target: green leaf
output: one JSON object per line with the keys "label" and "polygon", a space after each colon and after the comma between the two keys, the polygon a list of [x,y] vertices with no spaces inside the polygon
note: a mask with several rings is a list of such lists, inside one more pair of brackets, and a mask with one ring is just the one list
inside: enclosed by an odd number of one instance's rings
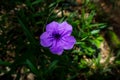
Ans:
{"label": "green leaf", "polygon": [[88,64],[85,60],[81,59],[79,66],[80,69],[86,68],[88,65]]}
{"label": "green leaf", "polygon": [[56,66],[58,62],[58,60],[56,60],[52,62],[49,66],[47,71],[46,72],[46,73],[51,72],[58,66]]}
{"label": "green leaf", "polygon": [[96,24],[92,24],[88,26],[91,27],[92,28],[93,27],[97,27],[98,25],[100,29],[102,29],[106,27],[106,24],[104,23],[94,23]]}
{"label": "green leaf", "polygon": [[97,37],[94,39],[89,41],[91,42],[91,43],[96,45],[98,49],[99,47],[100,49],[100,46],[104,39],[102,36]]}
{"label": "green leaf", "polygon": [[95,15],[95,11],[91,11],[91,12],[86,20],[86,25],[90,25],[90,24],[92,21]]}
{"label": "green leaf", "polygon": [[53,7],[56,5],[56,2],[52,3],[48,6],[50,7],[48,8]]}
{"label": "green leaf", "polygon": [[35,11],[33,7],[32,8],[32,4],[30,0],[26,0],[26,5],[31,8],[32,11]]}
{"label": "green leaf", "polygon": [[31,61],[27,59],[26,62],[26,63],[32,72],[36,74],[37,76],[39,74],[38,70],[31,62]]}
{"label": "green leaf", "polygon": [[114,62],[117,64],[120,65],[120,61],[118,60]]}
{"label": "green leaf", "polygon": [[0,60],[0,65],[6,66],[10,66],[11,64],[11,63],[4,61]]}
{"label": "green leaf", "polygon": [[44,0],[37,0],[33,2],[32,1],[32,5],[34,5],[38,4]]}
{"label": "green leaf", "polygon": [[89,5],[87,4],[91,1],[89,0],[85,0],[85,5]]}
{"label": "green leaf", "polygon": [[92,35],[97,34],[101,31],[99,30],[95,30],[91,31],[91,33]]}
{"label": "green leaf", "polygon": [[116,32],[110,31],[108,32],[108,36],[110,36],[110,40],[112,45],[117,48],[119,48],[120,46],[120,39],[118,37],[115,33]]}
{"label": "green leaf", "polygon": [[18,20],[26,36],[31,43],[36,44],[35,40],[32,33],[30,32],[24,24],[20,19],[19,17]]}

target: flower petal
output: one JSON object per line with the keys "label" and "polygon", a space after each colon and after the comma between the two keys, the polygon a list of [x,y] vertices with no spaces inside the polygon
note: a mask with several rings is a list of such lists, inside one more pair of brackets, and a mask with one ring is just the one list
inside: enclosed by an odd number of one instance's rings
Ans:
{"label": "flower petal", "polygon": [[59,42],[60,41],[54,40],[52,46],[50,47],[50,51],[54,54],[61,55],[63,53],[64,49],[60,46]]}
{"label": "flower petal", "polygon": [[59,29],[58,27],[59,33],[63,36],[70,36],[72,32],[72,26],[65,21],[63,23],[59,24]]}
{"label": "flower petal", "polygon": [[75,38],[72,36],[66,36],[62,37],[61,41],[60,41],[62,45],[63,48],[67,50],[72,49],[74,45],[76,42]]}
{"label": "flower petal", "polygon": [[48,47],[52,45],[52,39],[50,35],[50,33],[46,32],[44,32],[40,37],[40,44],[44,47]]}
{"label": "flower petal", "polygon": [[50,23],[46,26],[46,30],[47,32],[51,32],[55,31],[59,24],[60,23],[58,23],[54,21]]}

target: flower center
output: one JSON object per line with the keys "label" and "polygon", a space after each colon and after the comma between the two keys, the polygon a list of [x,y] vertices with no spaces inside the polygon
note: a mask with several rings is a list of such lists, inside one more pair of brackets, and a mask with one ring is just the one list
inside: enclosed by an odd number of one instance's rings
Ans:
{"label": "flower center", "polygon": [[54,34],[54,38],[56,39],[60,39],[61,35],[59,34]]}

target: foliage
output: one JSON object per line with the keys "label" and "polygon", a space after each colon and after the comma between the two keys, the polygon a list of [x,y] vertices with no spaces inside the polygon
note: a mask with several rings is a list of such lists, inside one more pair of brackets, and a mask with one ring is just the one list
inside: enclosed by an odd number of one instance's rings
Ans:
{"label": "foliage", "polygon": [[[95,20],[95,16],[97,16],[96,7],[96,5],[88,0],[84,0],[86,1],[82,3],[82,6],[78,6],[78,5],[75,1],[63,0],[14,0],[1,0],[0,5],[1,5],[0,22],[0,74],[4,73],[5,74],[1,76],[1,80],[5,78],[9,79],[13,79],[14,78],[10,76],[16,73],[16,76],[15,80],[19,80],[22,76],[22,74],[27,75],[30,73],[34,73],[35,80],[55,80],[53,79],[62,80],[78,80],[91,79],[102,80],[111,79],[111,75],[114,77],[114,75],[110,74],[112,70],[112,68],[116,68],[115,65],[111,65],[107,64],[107,68],[105,64],[102,65],[100,62],[101,57],[100,52],[100,45],[104,40],[104,39],[100,34],[101,30],[108,26],[106,25],[108,24],[98,22]],[[72,35],[76,38],[77,41],[73,49],[69,51],[65,51],[61,56],[51,54],[51,53],[48,48],[45,48],[40,45],[39,37],[45,30],[46,25],[52,21],[56,21],[61,22],[66,21],[73,26],[73,31]],[[115,61],[116,65],[119,65],[120,63],[119,59],[115,59],[118,61]],[[7,66],[11,70],[5,70]],[[22,73],[21,69],[24,69]],[[80,7],[80,11],[79,9],[78,7]],[[73,9],[70,8],[72,7]],[[27,79],[22,79],[25,80]]]}

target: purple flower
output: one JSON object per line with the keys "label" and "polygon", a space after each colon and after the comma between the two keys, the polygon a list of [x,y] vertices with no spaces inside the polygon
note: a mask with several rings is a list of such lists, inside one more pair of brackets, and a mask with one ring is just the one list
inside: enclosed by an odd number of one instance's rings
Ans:
{"label": "purple flower", "polygon": [[68,50],[72,49],[76,41],[74,37],[72,35],[71,37],[72,30],[72,26],[65,21],[61,23],[59,23],[54,21],[50,23],[46,26],[46,32],[43,33],[40,37],[40,44],[44,47],[49,47],[51,52],[54,54],[61,55],[62,54],[64,50]]}

